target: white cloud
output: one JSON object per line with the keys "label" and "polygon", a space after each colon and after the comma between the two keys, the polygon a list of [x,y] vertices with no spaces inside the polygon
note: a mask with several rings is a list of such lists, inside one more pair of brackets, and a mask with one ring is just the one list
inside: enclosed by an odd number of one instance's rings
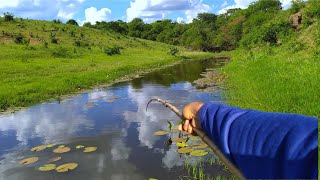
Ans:
{"label": "white cloud", "polygon": [[211,10],[210,6],[203,3],[202,0],[174,0],[176,1],[168,0],[160,0],[156,1],[152,0],[135,0],[132,2],[130,2],[130,6],[127,10],[127,21],[131,21],[133,19],[138,17],[143,19],[144,21],[148,22],[157,20],[165,18],[166,14],[167,14],[173,11],[185,11],[186,16],[186,20],[189,22],[193,20],[192,19],[196,17],[198,13],[207,12]]}
{"label": "white cloud", "polygon": [[177,21],[179,24],[183,23],[184,19],[182,17],[178,17],[177,20]]}
{"label": "white cloud", "polygon": [[[218,14],[222,14],[226,13],[228,9],[239,8],[243,9],[246,8],[252,3],[258,0],[234,0],[234,4],[226,7],[218,11]],[[280,0],[281,4],[282,2],[282,6],[284,9],[288,9],[289,8],[291,4],[291,0]]]}
{"label": "white cloud", "polygon": [[223,8],[227,6],[228,4],[226,0],[221,6]]}
{"label": "white cloud", "polygon": [[85,9],[85,20],[80,23],[81,24],[85,23],[86,22],[91,22],[89,23],[94,24],[98,21],[108,21],[109,19],[109,15],[113,14],[111,10],[107,8],[103,8],[99,10],[96,9],[98,8],[92,7]]}
{"label": "white cloud", "polygon": [[0,0],[0,14],[7,12],[13,13],[17,17],[36,19],[52,20],[53,19],[60,18],[65,21],[69,19],[74,18],[74,15],[78,12],[80,8],[80,4],[82,4],[85,0],[9,0]]}

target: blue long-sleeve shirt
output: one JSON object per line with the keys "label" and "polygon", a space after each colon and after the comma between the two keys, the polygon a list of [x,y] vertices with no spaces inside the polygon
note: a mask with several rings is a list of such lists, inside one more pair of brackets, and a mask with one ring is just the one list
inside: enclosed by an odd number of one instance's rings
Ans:
{"label": "blue long-sleeve shirt", "polygon": [[251,110],[247,110],[214,103],[207,103],[198,111],[198,117],[201,123],[201,127],[206,133],[217,145],[226,156],[239,168],[246,178],[253,179],[317,179],[318,175],[318,122],[317,118],[309,117],[300,115],[279,113],[268,113]]}

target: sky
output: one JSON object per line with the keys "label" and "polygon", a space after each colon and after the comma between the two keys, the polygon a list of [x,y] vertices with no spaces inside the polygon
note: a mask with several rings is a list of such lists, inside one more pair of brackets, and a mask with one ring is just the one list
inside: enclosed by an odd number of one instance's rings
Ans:
{"label": "sky", "polygon": [[[163,19],[171,19],[174,21],[188,23],[192,22],[192,19],[197,17],[197,14],[202,13],[211,13],[220,14],[231,8],[245,8],[256,0],[0,0],[0,14],[7,12],[13,13],[17,17],[44,20],[60,19],[64,22],[70,19],[75,19],[80,24],[87,22],[94,24],[97,21],[113,21],[120,20],[128,22],[135,18],[141,18],[148,23]],[[280,0],[282,3],[285,9],[289,7],[291,0]]]}

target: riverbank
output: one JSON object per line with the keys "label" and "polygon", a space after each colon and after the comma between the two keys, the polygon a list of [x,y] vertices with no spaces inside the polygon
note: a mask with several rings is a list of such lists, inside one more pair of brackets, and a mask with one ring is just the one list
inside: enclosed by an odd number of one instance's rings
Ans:
{"label": "riverbank", "polygon": [[319,102],[320,96],[320,62],[316,49],[306,49],[296,52],[286,50],[285,47],[263,47],[248,51],[241,49],[229,52],[223,52],[222,55],[227,55],[231,57],[231,62],[226,65],[222,70],[227,77],[225,83],[227,87],[226,92],[227,100],[228,104],[244,108],[248,108],[265,111],[283,112],[290,113],[295,113],[319,117],[320,115],[320,106]]}
{"label": "riverbank", "polygon": [[[139,50],[135,49],[128,49],[122,50],[122,55],[110,56],[100,53],[95,53],[89,54],[76,58],[53,58],[51,57],[31,58],[24,61],[19,58],[12,57],[8,60],[1,57],[0,64],[0,109],[3,110],[19,107],[25,107],[55,98],[60,98],[65,95],[70,94],[92,88],[97,86],[109,84],[122,79],[141,72],[163,67],[182,60],[191,59],[200,59],[212,57],[214,55],[209,53],[181,51],[177,56],[170,55],[162,49],[154,49],[147,51],[143,49]],[[17,49],[17,54],[22,53],[22,49]]]}

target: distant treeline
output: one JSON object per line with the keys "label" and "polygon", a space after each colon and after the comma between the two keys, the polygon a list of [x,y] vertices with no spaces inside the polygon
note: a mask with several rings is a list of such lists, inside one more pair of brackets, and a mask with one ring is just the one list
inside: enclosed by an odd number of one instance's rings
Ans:
{"label": "distant treeline", "polygon": [[282,10],[282,3],[278,0],[259,0],[249,6],[247,9],[229,9],[223,14],[217,15],[209,13],[202,13],[189,24],[173,22],[172,20],[163,20],[154,22],[150,24],[144,23],[142,19],[136,18],[128,23],[122,21],[102,22],[98,22],[94,25],[85,22],[84,26],[103,30],[112,31],[134,37],[176,45],[184,46],[193,50],[212,51],[232,50],[238,47],[250,48],[257,45],[266,43],[274,45],[281,44],[289,40],[297,30],[297,27],[293,27],[292,23],[289,19],[291,15],[300,12],[302,16],[301,24],[298,29],[303,28],[307,28],[320,19],[320,0],[310,0],[306,2],[302,0],[293,0],[290,10]]}

